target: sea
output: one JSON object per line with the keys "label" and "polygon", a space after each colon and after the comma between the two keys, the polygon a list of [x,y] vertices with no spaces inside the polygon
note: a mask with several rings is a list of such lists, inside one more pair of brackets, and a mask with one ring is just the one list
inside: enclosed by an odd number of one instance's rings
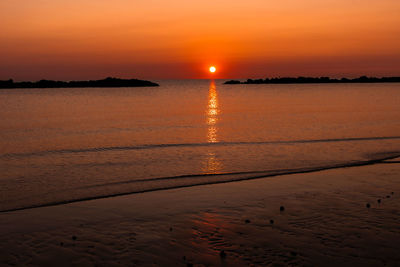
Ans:
{"label": "sea", "polygon": [[159,80],[160,87],[120,88],[63,88],[41,89],[0,89],[0,212],[4,212],[158,190],[238,181],[249,179],[279,179],[280,175],[371,164],[400,156],[400,83],[330,84],[251,84],[225,85],[223,80]]}

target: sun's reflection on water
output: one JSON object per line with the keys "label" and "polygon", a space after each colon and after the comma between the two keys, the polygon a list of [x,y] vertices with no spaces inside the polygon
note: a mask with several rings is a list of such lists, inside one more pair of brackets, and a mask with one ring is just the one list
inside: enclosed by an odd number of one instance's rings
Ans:
{"label": "sun's reflection on water", "polygon": [[208,133],[207,137],[208,137],[207,141],[210,143],[214,143],[218,142],[217,135],[218,130],[217,128],[218,116],[219,112],[218,101],[218,97],[214,80],[212,80],[210,84],[209,90],[207,112],[207,117]]}
{"label": "sun's reflection on water", "polygon": [[[216,88],[215,82],[213,79],[210,84],[208,96],[208,103],[206,113],[206,122],[208,127],[207,130],[207,143],[215,143],[219,142],[218,137],[218,129],[217,125],[218,121],[218,116],[220,112],[218,101],[218,96]],[[222,168],[221,162],[217,158],[215,152],[211,150],[213,148],[209,148],[211,149],[207,153],[207,158],[205,164],[205,171],[208,173],[218,173]]]}

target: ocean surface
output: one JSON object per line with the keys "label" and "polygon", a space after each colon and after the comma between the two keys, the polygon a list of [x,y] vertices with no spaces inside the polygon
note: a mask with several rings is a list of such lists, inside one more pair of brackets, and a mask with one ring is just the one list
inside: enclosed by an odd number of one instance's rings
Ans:
{"label": "ocean surface", "polygon": [[0,212],[139,192],[263,177],[279,178],[278,174],[302,172],[372,163],[377,160],[400,156],[400,83],[382,84],[306,84],[276,85],[224,85],[222,80],[182,80],[178,81],[157,81],[161,87],[129,88],[92,88],[24,89],[0,90]]}

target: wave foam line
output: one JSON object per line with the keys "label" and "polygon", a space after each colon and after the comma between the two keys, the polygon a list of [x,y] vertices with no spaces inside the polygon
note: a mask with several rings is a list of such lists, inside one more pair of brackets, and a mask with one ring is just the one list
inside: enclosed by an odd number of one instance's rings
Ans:
{"label": "wave foam line", "polygon": [[149,181],[180,179],[188,179],[192,178],[230,175],[253,174],[252,176],[240,177],[228,180],[199,182],[187,185],[178,185],[167,187],[133,191],[120,193],[99,195],[97,196],[85,197],[67,200],[51,202],[47,203],[22,207],[3,210],[0,210],[0,213],[11,212],[29,209],[45,207],[68,204],[78,202],[100,199],[115,197],[134,194],[157,191],[197,186],[233,182],[248,180],[286,175],[295,174],[308,173],[322,171],[331,169],[346,168],[384,163],[389,160],[395,159],[400,157],[400,152],[393,152],[384,157],[376,159],[338,164],[314,167],[293,169],[270,170],[264,171],[242,172],[236,172],[216,174],[197,174],[176,176],[137,180],[125,181],[107,184],[102,185],[104,186],[121,183],[129,183]]}

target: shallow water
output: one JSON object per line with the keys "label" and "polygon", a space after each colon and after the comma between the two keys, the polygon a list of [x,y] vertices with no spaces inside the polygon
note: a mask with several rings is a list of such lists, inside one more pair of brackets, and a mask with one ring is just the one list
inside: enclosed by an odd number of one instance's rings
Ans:
{"label": "shallow water", "polygon": [[400,154],[400,84],[314,84],[292,85],[223,85],[223,81],[193,80],[178,81],[158,81],[162,86],[151,88],[85,88],[0,90],[0,211],[135,192],[251,178],[276,174],[355,164]]}

